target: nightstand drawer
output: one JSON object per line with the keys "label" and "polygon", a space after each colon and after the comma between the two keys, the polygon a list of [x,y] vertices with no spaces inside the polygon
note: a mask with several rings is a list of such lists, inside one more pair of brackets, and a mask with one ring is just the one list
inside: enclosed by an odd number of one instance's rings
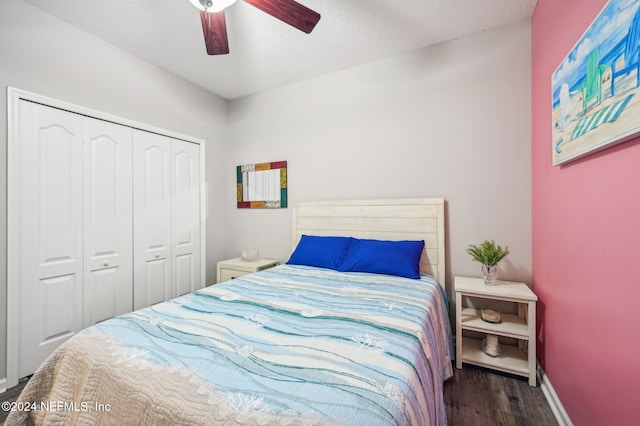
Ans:
{"label": "nightstand drawer", "polygon": [[234,279],[241,276],[251,273],[251,272],[237,270],[222,268],[220,270],[218,282],[222,282]]}
{"label": "nightstand drawer", "polygon": [[235,258],[218,262],[217,267],[217,281],[218,283],[231,280],[247,274],[264,270],[278,265],[280,261],[273,259],[260,259],[253,261],[246,261],[240,258]]}

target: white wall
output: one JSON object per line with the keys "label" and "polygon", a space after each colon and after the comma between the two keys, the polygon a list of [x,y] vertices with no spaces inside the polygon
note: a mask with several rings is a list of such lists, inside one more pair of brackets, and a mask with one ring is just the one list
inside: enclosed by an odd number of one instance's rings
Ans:
{"label": "white wall", "polygon": [[[220,223],[226,212],[218,201],[226,191],[224,184],[226,177],[224,172],[228,105],[227,101],[131,55],[95,37],[89,35],[18,0],[0,0],[0,85],[4,99],[7,86],[12,86],[111,114],[200,138],[206,140],[206,175],[209,199],[209,224],[207,232],[207,276],[215,281],[215,262],[225,256],[224,243],[226,233]],[[6,226],[2,225],[0,231],[0,377],[5,377],[6,351]],[[6,102],[0,102],[0,211],[0,223],[6,223]]]}
{"label": "white wall", "polygon": [[290,253],[291,209],[263,210],[235,209],[234,165],[288,160],[289,202],[330,199],[444,196],[447,202],[448,254],[448,289],[454,274],[479,275],[479,267],[465,252],[466,246],[490,239],[509,246],[512,254],[501,264],[500,277],[531,282],[531,230],[530,107],[531,55],[530,21],[519,23],[302,82],[230,102],[230,136],[232,142],[225,172],[227,196],[224,202],[228,212],[228,256],[237,256],[242,248],[258,248],[263,256],[286,260]]}

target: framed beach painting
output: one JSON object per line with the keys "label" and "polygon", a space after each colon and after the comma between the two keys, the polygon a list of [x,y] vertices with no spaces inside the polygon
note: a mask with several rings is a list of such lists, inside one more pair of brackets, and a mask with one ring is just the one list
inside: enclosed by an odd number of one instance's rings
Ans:
{"label": "framed beach painting", "polygon": [[558,165],[631,139],[640,134],[640,0],[610,0],[552,75],[552,164]]}

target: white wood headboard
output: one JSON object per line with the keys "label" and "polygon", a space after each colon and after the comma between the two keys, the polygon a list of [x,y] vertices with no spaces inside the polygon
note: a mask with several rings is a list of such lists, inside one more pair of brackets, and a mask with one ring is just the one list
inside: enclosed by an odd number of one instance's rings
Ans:
{"label": "white wood headboard", "polygon": [[420,272],[434,276],[445,289],[445,243],[444,198],[418,198],[416,199],[392,199],[298,202],[293,204],[292,237],[292,251],[296,246],[302,235],[328,235],[387,240],[425,240],[425,246],[420,263]]}

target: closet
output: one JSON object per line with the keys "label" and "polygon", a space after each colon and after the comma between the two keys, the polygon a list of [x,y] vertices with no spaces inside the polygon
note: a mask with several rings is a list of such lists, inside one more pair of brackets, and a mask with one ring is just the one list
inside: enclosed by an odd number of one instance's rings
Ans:
{"label": "closet", "polygon": [[200,175],[199,149],[198,145],[139,130],[133,130],[133,161],[135,165],[133,178],[134,222],[134,234],[133,247],[136,261],[133,300],[135,310],[199,289],[201,280],[199,248],[201,243],[199,192],[198,180]]}
{"label": "closet", "polygon": [[202,263],[204,220],[202,212],[202,144],[133,125],[125,119],[122,123],[16,97],[10,138],[9,205],[9,299],[8,345],[17,344],[17,352],[8,347],[8,383],[32,373],[55,348],[82,329],[106,319],[154,304],[202,288],[204,280]]}

